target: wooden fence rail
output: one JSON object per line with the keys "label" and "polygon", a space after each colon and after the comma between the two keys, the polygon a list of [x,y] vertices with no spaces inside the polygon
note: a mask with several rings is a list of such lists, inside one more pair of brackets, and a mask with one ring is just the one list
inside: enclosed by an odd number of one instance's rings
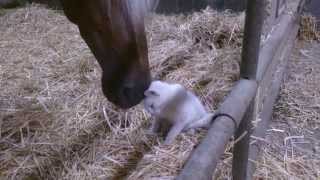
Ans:
{"label": "wooden fence rail", "polygon": [[273,61],[276,54],[279,49],[279,48],[285,41],[287,36],[291,30],[292,27],[295,22],[295,18],[291,15],[287,14],[284,14],[284,15],[280,17],[280,20],[278,24],[275,24],[273,29],[271,33],[267,35],[268,37],[263,44],[263,48],[261,50],[259,57],[259,64],[257,74],[257,81],[260,82],[264,77],[269,70],[268,68],[272,61]]}
{"label": "wooden fence rail", "polygon": [[[260,79],[260,85],[258,89],[256,101],[256,107],[258,107],[258,116],[261,120],[257,125],[252,135],[253,142],[251,142],[249,152],[249,163],[247,167],[247,178],[248,180],[252,179],[254,173],[258,155],[261,149],[263,143],[262,139],[264,139],[266,134],[266,130],[272,117],[274,104],[278,96],[283,79],[284,75],[286,74],[287,64],[289,58],[295,41],[298,33],[300,16],[299,15],[301,12],[305,2],[306,1],[302,0],[296,5],[296,13],[290,15],[286,14],[282,16],[282,18],[277,27],[274,31],[278,32],[278,35],[270,38],[269,42],[279,42],[276,44],[272,44],[277,48],[272,54],[274,55],[270,63],[264,63],[265,70],[264,74],[258,74],[258,79]],[[266,54],[271,51],[262,51],[260,55],[261,59],[266,56],[262,54]],[[270,47],[266,41],[266,47],[263,49],[267,49],[267,45]]]}
{"label": "wooden fence rail", "polygon": [[289,56],[294,44],[296,36],[298,32],[298,25],[296,24],[293,28],[290,34],[290,38],[286,41],[285,41],[288,45],[282,48],[282,52],[277,59],[279,58],[279,63],[278,68],[275,72],[274,77],[271,81],[271,86],[269,86],[269,92],[266,99],[263,104],[264,107],[260,113],[259,117],[261,117],[261,121],[260,121],[252,134],[252,138],[256,140],[250,144],[249,155],[249,162],[247,168],[247,180],[251,179],[254,173],[257,159],[259,153],[263,143],[260,139],[264,139],[266,134],[266,130],[272,117],[274,104],[278,96],[283,78],[286,71],[286,63],[288,56]]}

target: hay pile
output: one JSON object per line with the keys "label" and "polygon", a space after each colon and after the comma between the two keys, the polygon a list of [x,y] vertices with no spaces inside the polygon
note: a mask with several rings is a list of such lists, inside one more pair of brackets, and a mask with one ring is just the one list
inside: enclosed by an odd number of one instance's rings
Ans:
{"label": "hay pile", "polygon": [[[0,66],[0,117],[1,121],[0,162],[0,179],[21,179],[25,178],[52,179],[89,179],[93,177],[100,179],[116,179],[128,175],[133,171],[133,177],[137,176],[134,170],[137,163],[142,158],[143,164],[147,163],[149,168],[141,171],[142,175],[171,176],[175,175],[194,145],[198,143],[204,133],[194,136],[183,133],[171,147],[161,147],[162,138],[154,137],[145,133],[149,125],[149,118],[140,106],[127,111],[122,111],[112,106],[103,96],[100,89],[100,69],[91,53],[79,35],[77,28],[68,21],[63,15],[36,5],[31,5],[6,14],[0,17],[0,51],[1,55]],[[237,16],[229,13],[219,14],[210,10],[187,16],[152,16],[147,27],[150,50],[150,59],[153,75],[164,80],[173,80],[183,84],[200,95],[204,103],[208,105],[208,109],[212,111],[229,91],[234,83],[238,79],[239,69],[239,59],[241,40],[243,16]],[[177,157],[176,161],[171,161],[173,157]],[[158,162],[151,161],[158,158]]]}
{"label": "hay pile", "polygon": [[307,41],[312,41],[314,40],[320,42],[320,27],[318,27],[318,23],[319,24],[316,17],[313,16],[308,14],[304,14],[301,18],[300,23],[300,27],[298,36],[300,40]]}
{"label": "hay pile", "polygon": [[147,27],[149,42],[151,68],[155,78],[166,80],[173,80],[183,84],[191,89],[204,98],[203,100],[207,101],[207,105],[217,104],[230,89],[232,83],[238,79],[242,32],[242,26],[244,23],[244,14],[238,15],[226,12],[220,13],[207,9],[202,12],[193,14],[188,16],[168,16],[158,15],[153,17]]}

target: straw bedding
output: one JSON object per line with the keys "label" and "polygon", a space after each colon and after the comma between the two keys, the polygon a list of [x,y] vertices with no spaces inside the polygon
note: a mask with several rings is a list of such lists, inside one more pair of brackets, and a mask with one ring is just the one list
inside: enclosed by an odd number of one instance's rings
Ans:
{"label": "straw bedding", "polygon": [[[86,45],[80,37],[77,28],[73,25],[59,12],[47,9],[38,5],[31,5],[0,15],[0,115],[0,179],[120,179],[126,177],[130,179],[172,179],[178,173],[189,154],[205,134],[206,130],[200,130],[194,135],[182,133],[171,146],[162,146],[162,137],[156,137],[147,133],[150,119],[141,106],[125,111],[116,108],[105,99],[100,89],[100,68]],[[153,76],[163,80],[181,83],[198,95],[209,111],[214,111],[238,79],[241,44],[243,29],[244,14],[220,13],[208,9],[188,15],[171,16],[153,15],[147,19],[147,30],[150,64]],[[275,115],[286,117],[297,116],[290,111],[293,103],[287,104],[287,99],[300,103],[291,93],[286,93],[286,86]],[[229,145],[215,174],[216,179],[230,178],[231,145]],[[277,166],[280,161],[266,155],[268,147],[262,158],[263,162],[270,161],[271,165],[266,165],[257,172],[257,177],[266,177],[264,173],[272,172],[272,165]],[[319,117],[319,113],[315,113],[314,117]],[[305,108],[306,112],[314,110]],[[315,162],[314,167],[320,167]]]}
{"label": "straw bedding", "polygon": [[304,14],[301,19],[300,24],[301,28],[302,27],[299,32],[298,36],[300,40],[309,41],[314,41],[314,40],[319,42],[320,40],[320,29],[319,24],[316,17],[313,16],[309,14]]}

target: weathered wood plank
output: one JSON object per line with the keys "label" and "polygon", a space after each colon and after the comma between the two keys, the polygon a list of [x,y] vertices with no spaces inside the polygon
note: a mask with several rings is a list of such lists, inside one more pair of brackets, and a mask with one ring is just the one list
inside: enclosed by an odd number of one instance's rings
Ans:
{"label": "weathered wood plank", "polygon": [[287,14],[281,17],[279,22],[268,36],[268,38],[264,43],[259,56],[259,63],[257,73],[257,81],[260,82],[264,76],[267,71],[268,67],[271,63],[276,52],[284,38],[289,31],[290,25],[293,25],[292,24],[294,20],[291,15]]}
{"label": "weathered wood plank", "polygon": [[[282,26],[278,25],[277,29],[274,30],[271,36],[275,35],[278,37],[274,39],[280,42],[278,44],[274,43],[276,49],[273,56],[271,56],[270,64],[265,66],[264,74],[259,74],[261,75],[261,79],[257,94],[256,100],[256,107],[258,107],[258,118],[261,122],[258,122],[257,126],[254,130],[252,137],[256,137],[251,143],[249,151],[249,162],[247,170],[248,180],[252,179],[254,174],[256,165],[255,163],[259,153],[262,145],[262,141],[257,140],[265,138],[266,129],[268,128],[271,117],[272,119],[273,107],[275,102],[278,95],[284,74],[286,74],[286,69],[287,59],[290,53],[293,48],[294,42],[296,38],[299,26],[298,20],[299,18],[299,10],[304,3],[304,0],[302,0],[296,4],[296,13],[291,14],[290,16],[282,14],[281,16],[282,20],[281,19]],[[267,57],[262,53],[266,53],[269,51],[262,51],[259,57]],[[284,20],[288,17],[292,19]],[[262,49],[269,47],[267,46]]]}
{"label": "weathered wood plank", "polygon": [[[286,40],[289,34],[289,33],[282,34],[282,36],[278,35],[275,34],[287,31],[285,32],[290,32],[290,28],[292,27],[293,20],[291,21],[280,21],[281,23],[286,24],[288,23],[284,31],[279,31],[279,29],[274,29],[274,31],[268,35],[271,37],[277,36],[280,38],[274,39],[278,41],[279,41],[274,50],[275,50],[273,55],[268,54],[270,51],[267,49],[271,47],[266,45],[262,48],[261,52],[260,57],[264,57],[260,62],[260,65],[263,64],[266,69],[265,70],[261,68],[259,70],[263,71],[265,73],[263,74],[258,72],[258,76],[259,80],[259,87],[257,91],[257,95],[255,101],[255,103],[256,113],[260,112],[263,108],[264,101],[267,99],[271,90],[270,86],[272,85],[272,79],[279,63],[279,58],[273,58],[278,56],[283,52],[281,52],[284,46],[287,46],[287,42]],[[279,28],[281,24],[277,24],[276,27]],[[264,62],[268,61],[269,64],[266,63],[261,63],[263,60]],[[267,58],[265,57],[272,58],[269,60],[265,59]]]}
{"label": "weathered wood plank", "polygon": [[[286,66],[288,57],[290,53],[293,48],[294,42],[296,38],[298,30],[298,24],[294,25],[296,26],[292,26],[292,31],[289,38],[286,42],[287,46],[284,47],[281,55],[275,57],[282,63],[278,67],[273,77],[274,78],[271,82],[271,86],[269,86],[270,91],[268,92],[267,97],[263,105],[263,109],[260,114],[261,120],[258,124],[257,128],[254,131],[252,135],[254,137],[258,137],[258,139],[263,139],[266,134],[266,130],[272,117],[274,104],[278,96],[279,92],[283,79],[283,77],[286,72]],[[249,151],[249,157],[250,163],[249,161],[247,172],[249,179],[251,179],[255,171],[256,163],[257,158],[262,147],[262,142],[258,140],[251,143]]]}

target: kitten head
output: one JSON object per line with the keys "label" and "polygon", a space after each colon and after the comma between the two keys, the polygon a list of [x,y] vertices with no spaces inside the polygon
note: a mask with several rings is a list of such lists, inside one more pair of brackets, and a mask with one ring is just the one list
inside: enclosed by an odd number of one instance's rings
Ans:
{"label": "kitten head", "polygon": [[177,84],[170,84],[165,82],[159,81],[153,81],[150,86],[144,93],[145,96],[144,103],[145,108],[150,114],[155,115],[161,113],[162,108],[172,101],[172,98],[175,96],[182,86]]}

